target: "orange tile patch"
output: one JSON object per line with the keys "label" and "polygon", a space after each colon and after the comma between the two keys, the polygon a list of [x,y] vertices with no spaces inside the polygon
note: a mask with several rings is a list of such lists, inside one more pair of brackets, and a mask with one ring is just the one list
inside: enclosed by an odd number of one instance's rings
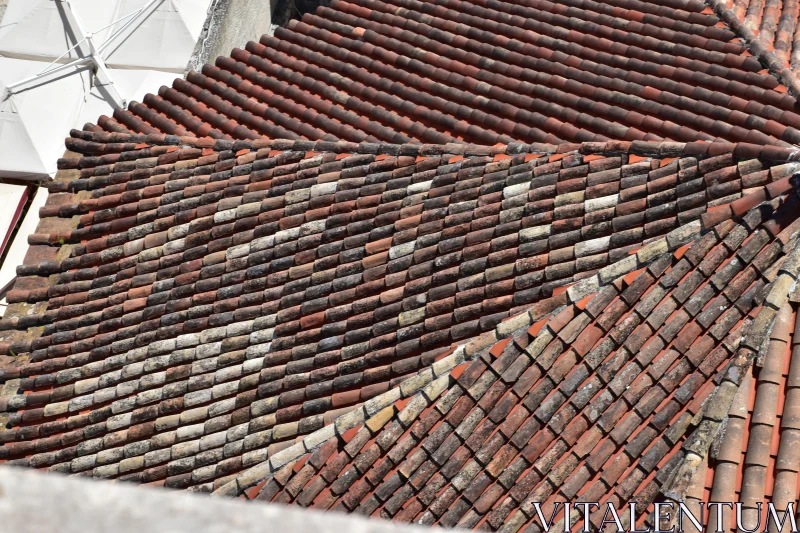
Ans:
{"label": "orange tile patch", "polygon": [[527,331],[530,336],[535,337],[539,332],[544,325],[549,321],[549,317],[540,320],[533,324]]}
{"label": "orange tile patch", "polygon": [[559,286],[554,288],[553,291],[553,295],[556,296],[566,292],[573,285],[571,284],[567,284],[565,285]]}
{"label": "orange tile patch", "polygon": [[491,355],[496,358],[500,356],[505,348],[512,339],[508,338],[499,341],[489,350]]}

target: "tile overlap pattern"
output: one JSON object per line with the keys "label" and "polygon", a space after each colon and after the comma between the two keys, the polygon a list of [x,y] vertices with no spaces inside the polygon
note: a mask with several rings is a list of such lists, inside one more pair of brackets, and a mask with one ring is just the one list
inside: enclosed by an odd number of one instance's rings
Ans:
{"label": "tile overlap pattern", "polygon": [[521,2],[441,0],[436,2],[360,0],[353,2],[334,0],[331,5],[245,47],[164,88],[110,117],[101,117],[95,130],[201,136],[228,139],[279,138],[404,143],[409,142],[442,143],[461,141],[488,145],[515,141],[552,143],[615,140],[724,141],[790,145],[800,143],[800,121],[795,100],[703,2],[693,0],[656,4],[632,0],[610,2],[527,0]]}

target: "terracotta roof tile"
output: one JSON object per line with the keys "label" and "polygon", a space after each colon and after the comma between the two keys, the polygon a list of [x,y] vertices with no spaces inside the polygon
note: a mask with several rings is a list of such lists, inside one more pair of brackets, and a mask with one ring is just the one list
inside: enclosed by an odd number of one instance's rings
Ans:
{"label": "terracotta roof tile", "polygon": [[[392,393],[401,380],[431,366],[446,347],[491,330],[507,331],[503,319],[551,295],[554,288],[588,276],[644,242],[643,232],[615,240],[617,193],[589,199],[571,184],[577,179],[617,180],[619,191],[630,190],[619,176],[635,173],[662,193],[678,182],[662,178],[658,160],[626,166],[624,152],[585,164],[580,150],[551,163],[543,158],[524,161],[530,150],[557,153],[560,147],[519,145],[489,149],[462,145],[445,147],[468,156],[456,162],[448,155],[378,158],[373,153],[442,154],[436,146],[381,146],[283,141],[233,142],[186,138],[75,132],[68,147],[87,155],[60,163],[75,179],[53,182],[51,190],[69,200],[46,206],[41,214],[66,222],[79,214],[79,227],[30,236],[34,251],[61,250],[43,263],[34,255],[20,269],[20,279],[8,301],[46,304],[39,316],[5,319],[6,331],[39,326],[40,335],[2,346],[6,352],[25,355],[31,363],[5,371],[5,379],[20,378],[21,394],[6,401],[11,429],[2,453],[7,461],[64,471],[186,487],[223,479],[330,423],[335,413]],[[566,375],[575,361],[564,357],[551,360],[552,372]],[[510,409],[512,399],[497,384],[488,395]],[[582,327],[570,321],[559,334],[570,343]],[[555,186],[530,192],[531,182],[547,177]],[[675,207],[661,216],[700,216]],[[519,154],[497,162],[478,153]],[[758,185],[783,177],[777,166]],[[335,154],[352,148],[361,153],[340,159]],[[586,227],[586,213],[605,213]],[[560,229],[554,222],[571,219],[576,223]],[[543,315],[555,308],[546,303],[537,313]],[[598,258],[579,265],[575,256]],[[698,162],[686,158],[686,169]]]}
{"label": "terracotta roof tile", "polygon": [[[436,143],[465,141],[489,145],[517,140],[553,143],[616,140],[721,140],[767,144],[796,144],[800,139],[800,118],[795,112],[795,99],[778,89],[781,82],[794,89],[780,70],[764,75],[762,66],[736,38],[748,29],[721,1],[717,12],[734,30],[718,26],[719,18],[694,5],[658,5],[642,2],[605,3],[531,0],[521,3],[448,1],[432,4],[411,0],[335,2],[256,41],[164,88],[98,122],[105,131],[207,136],[219,139],[274,138],[402,143],[414,141]],[[794,5],[788,1],[778,40],[792,34]],[[771,24],[773,9],[767,9],[762,24]],[[758,39],[773,38],[763,31]]]}
{"label": "terracotta roof tile", "polygon": [[[565,146],[377,145],[283,141],[208,141],[204,139],[75,132],[69,148],[87,155],[60,163],[72,180],[55,181],[50,189],[71,199],[44,207],[42,215],[65,221],[79,214],[79,226],[30,237],[36,244],[10,300],[45,303],[41,315],[3,320],[5,331],[40,329],[2,347],[31,361],[5,372],[6,379],[19,377],[22,394],[3,399],[10,424],[0,451],[10,463],[88,475],[246,494],[250,497],[448,525],[521,527],[532,520],[530,502],[577,497],[654,498],[689,453],[702,453],[693,416],[716,418],[706,399],[721,394],[752,320],[758,325],[788,292],[795,229],[794,150],[727,145],[593,143]],[[778,378],[759,377],[766,406]],[[751,209],[706,210],[717,199],[721,208],[744,200]],[[763,449],[753,450],[752,467],[764,468]],[[294,461],[323,444],[300,468]],[[721,198],[714,187],[736,183]],[[743,160],[731,153],[755,153],[759,158]],[[647,224],[673,219],[647,233]],[[565,154],[556,160],[528,154]],[[777,425],[764,410],[765,428]],[[586,271],[579,259],[596,257]],[[646,158],[629,164],[632,153]]]}
{"label": "terracotta roof tile", "polygon": [[[767,499],[782,508],[797,495],[797,467],[793,452],[796,439],[792,414],[796,408],[792,378],[794,366],[792,356],[796,342],[795,305],[787,304],[780,308],[771,331],[768,344],[744,377],[727,413],[727,423],[718,437],[718,444],[710,453],[709,460],[694,475],[702,488],[693,499],[734,497],[744,505],[744,519],[746,524],[756,523],[757,518],[753,511],[755,502]],[[726,529],[732,522],[732,516],[725,512],[723,519]]]}

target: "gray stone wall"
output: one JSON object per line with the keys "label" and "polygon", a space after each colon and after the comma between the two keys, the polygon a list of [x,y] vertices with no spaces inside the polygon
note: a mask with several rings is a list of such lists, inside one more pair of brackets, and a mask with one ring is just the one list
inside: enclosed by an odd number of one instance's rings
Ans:
{"label": "gray stone wall", "polygon": [[212,1],[203,31],[187,67],[187,71],[200,71],[205,63],[213,63],[218,56],[229,56],[231,51],[235,48],[243,48],[249,40],[258,41],[262,35],[270,32],[273,11],[276,0],[212,0]]}
{"label": "gray stone wall", "polygon": [[77,478],[0,466],[0,531],[19,533],[57,532],[62,533],[254,533],[274,532],[291,533],[421,533],[432,529],[396,524],[392,522],[336,513],[326,513],[293,507],[228,499],[168,490]]}

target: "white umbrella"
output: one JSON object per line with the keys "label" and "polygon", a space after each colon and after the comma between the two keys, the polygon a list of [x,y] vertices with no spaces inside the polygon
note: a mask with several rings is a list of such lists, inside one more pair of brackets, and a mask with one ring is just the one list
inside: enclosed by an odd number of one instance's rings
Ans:
{"label": "white umbrella", "polygon": [[[84,91],[89,85],[86,73],[67,77],[9,97],[0,103],[0,176],[18,178],[41,177],[54,174],[57,159],[63,155],[63,135],[77,123]],[[0,85],[3,89],[8,84],[36,73],[43,67],[40,62],[0,58]]]}
{"label": "white umbrella", "polygon": [[0,28],[0,88],[0,176],[23,178],[51,176],[56,172],[56,161],[63,153],[63,139],[71,128],[79,128],[103,114],[109,114],[133,100],[141,100],[145,94],[172,83],[176,72],[183,73],[202,28],[210,0],[11,0]]}
{"label": "white umbrella", "polygon": [[[43,61],[70,60],[88,55],[74,50],[62,58],[62,54],[77,43],[79,30],[70,22],[70,10],[79,21],[98,47],[116,33],[125,28],[102,52],[107,67],[121,69],[128,68],[166,70],[182,74],[202,29],[210,0],[161,0],[155,3],[150,0],[31,0],[11,0],[0,28],[0,56]],[[141,8],[148,8],[149,13],[136,25],[125,26]]]}
{"label": "white umbrella", "polygon": [[[82,128],[86,122],[95,122],[98,116],[111,113],[113,106],[109,101],[108,93],[93,83],[88,68],[79,73],[63,77],[8,96],[4,101],[0,101],[0,177],[9,177],[21,179],[39,179],[55,175],[57,159],[64,154],[64,138],[72,128]],[[108,69],[119,92],[127,100],[141,100],[147,93],[155,90],[162,85],[170,85],[176,76],[172,73],[147,70],[122,70]],[[0,92],[11,82],[31,76],[43,68],[41,62],[16,59],[0,58]]]}

